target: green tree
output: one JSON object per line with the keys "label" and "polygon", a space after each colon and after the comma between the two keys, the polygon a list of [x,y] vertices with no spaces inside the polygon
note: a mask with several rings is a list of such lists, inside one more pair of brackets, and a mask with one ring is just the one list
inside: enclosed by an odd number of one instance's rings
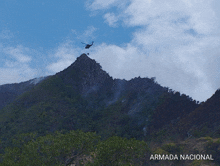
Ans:
{"label": "green tree", "polygon": [[129,139],[119,137],[117,136],[113,136],[104,141],[98,143],[96,150],[94,154],[94,163],[90,164],[94,166],[115,166],[124,165],[122,166],[129,165],[135,165],[135,166],[139,165],[143,165],[144,161],[146,160],[145,156],[149,151],[149,149],[147,145],[144,141],[141,141],[133,139],[127,140]]}
{"label": "green tree", "polygon": [[[63,134],[57,131],[55,134],[50,134],[33,139],[22,145],[18,143],[18,146],[11,148],[6,148],[3,157],[3,161],[0,165],[7,166],[29,166],[27,165],[34,166],[49,166],[68,165],[74,161],[79,165],[83,155],[90,155],[90,152],[94,151],[94,147],[97,143],[100,138],[94,133],[89,132],[87,133],[78,130],[76,131],[71,131],[68,133]],[[23,140],[16,140],[21,142]]]}

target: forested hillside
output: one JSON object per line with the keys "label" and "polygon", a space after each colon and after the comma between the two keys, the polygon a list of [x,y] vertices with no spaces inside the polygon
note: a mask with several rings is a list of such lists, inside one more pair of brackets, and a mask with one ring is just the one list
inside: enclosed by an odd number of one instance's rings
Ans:
{"label": "forested hillside", "polygon": [[[218,124],[219,120],[218,111],[219,91],[210,99],[206,102],[201,104],[188,96],[159,85],[154,78],[135,78],[128,81],[126,80],[114,79],[108,75],[96,61],[89,58],[86,54],[82,54],[73,64],[64,70],[52,76],[47,77],[37,84],[19,95],[0,110],[0,132],[2,160],[3,165],[19,165],[30,163],[35,163],[35,165],[67,165],[73,163],[79,165],[81,161],[85,164],[102,165],[156,165],[162,162],[149,161],[149,157],[151,153],[159,152],[168,153],[176,152],[181,153],[182,150],[189,152],[189,149],[180,148],[188,142],[180,142],[189,139],[194,141],[200,137],[211,136],[215,139],[211,138],[213,145],[219,146],[218,138]],[[204,151],[208,151],[207,146],[207,138],[202,145]],[[211,128],[215,128],[214,132],[210,132]],[[175,165],[181,164],[175,161]],[[211,110],[207,116],[208,109]]]}

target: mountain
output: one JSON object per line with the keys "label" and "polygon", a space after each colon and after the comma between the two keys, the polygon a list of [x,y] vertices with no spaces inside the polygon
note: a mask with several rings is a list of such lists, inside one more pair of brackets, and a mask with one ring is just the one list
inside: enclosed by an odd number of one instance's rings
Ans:
{"label": "mountain", "polygon": [[179,122],[176,127],[180,130],[186,132],[191,136],[196,137],[208,136],[215,137],[220,137],[220,90],[217,90],[211,98],[210,98],[205,102],[200,105],[200,106],[190,113],[185,115]]}
{"label": "mountain", "polygon": [[39,77],[41,78],[37,78],[24,82],[12,84],[8,84],[2,85],[0,87],[0,109],[1,109],[5,106],[13,101],[17,97],[23,93],[28,91],[43,80],[46,77]]}
{"label": "mountain", "polygon": [[[173,123],[177,123],[178,119],[182,119],[185,115],[193,112],[200,105],[189,97],[162,86],[155,82],[155,78],[134,78],[128,81],[119,79],[114,79],[106,73],[96,61],[89,58],[86,54],[82,54],[74,63],[64,70],[52,76],[49,76],[34,85],[29,81],[25,83],[21,83],[18,87],[24,87],[19,93],[9,100],[7,105],[0,111],[0,136],[2,140],[9,143],[8,139],[19,133],[37,132],[40,136],[51,132],[63,130],[67,131],[80,129],[84,131],[95,131],[104,138],[115,135],[131,138],[143,139],[160,131],[165,126]],[[15,87],[13,92],[18,92]]]}
{"label": "mountain", "polygon": [[[22,83],[4,85],[0,86],[0,138],[1,142],[0,147],[0,153],[3,153],[6,147],[15,147],[7,149],[5,154],[2,155],[5,163],[1,163],[2,158],[0,156],[0,165],[7,165],[9,161],[14,164],[18,161],[23,162],[35,163],[32,159],[38,156],[36,161],[40,163],[51,160],[55,163],[70,163],[74,164],[82,160],[90,161],[103,162],[107,165],[118,165],[113,163],[121,164],[125,157],[129,162],[126,164],[141,165],[200,165],[204,164],[219,165],[220,145],[219,136],[220,138],[220,90],[217,90],[213,96],[205,102],[199,103],[188,96],[159,85],[154,78],[143,78],[137,77],[130,80],[118,79],[114,79],[94,60],[89,58],[86,54],[82,54],[67,68],[60,72],[48,77],[30,80]],[[149,161],[150,154],[212,154],[214,159],[213,163],[205,161]],[[141,147],[144,148],[145,155],[138,159],[133,156],[139,154]],[[119,156],[120,160],[116,161],[115,156]],[[131,156],[132,160],[124,156]],[[66,147],[68,147],[69,151],[67,154]],[[78,150],[74,149],[77,144]],[[109,153],[111,148],[112,154]],[[101,136],[101,140],[97,139]],[[140,140],[131,139],[135,138]]]}

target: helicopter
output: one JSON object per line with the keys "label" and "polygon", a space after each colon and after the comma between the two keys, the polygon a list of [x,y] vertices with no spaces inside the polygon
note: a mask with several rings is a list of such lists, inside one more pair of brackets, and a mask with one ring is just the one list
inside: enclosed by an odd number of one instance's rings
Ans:
{"label": "helicopter", "polygon": [[86,49],[88,49],[93,45],[94,41],[92,41],[92,44],[88,44],[81,42],[81,43],[86,45],[85,48]]}

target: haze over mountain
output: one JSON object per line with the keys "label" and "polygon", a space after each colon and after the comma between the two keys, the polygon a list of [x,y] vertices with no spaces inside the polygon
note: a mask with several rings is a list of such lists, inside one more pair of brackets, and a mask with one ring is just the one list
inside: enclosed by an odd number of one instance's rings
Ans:
{"label": "haze over mountain", "polygon": [[0,88],[0,109],[1,109],[8,104],[12,102],[13,102],[14,99],[23,93],[29,90],[34,87],[34,86],[42,81],[45,77],[39,77],[41,78],[36,78],[25,82],[10,84],[1,85]]}

